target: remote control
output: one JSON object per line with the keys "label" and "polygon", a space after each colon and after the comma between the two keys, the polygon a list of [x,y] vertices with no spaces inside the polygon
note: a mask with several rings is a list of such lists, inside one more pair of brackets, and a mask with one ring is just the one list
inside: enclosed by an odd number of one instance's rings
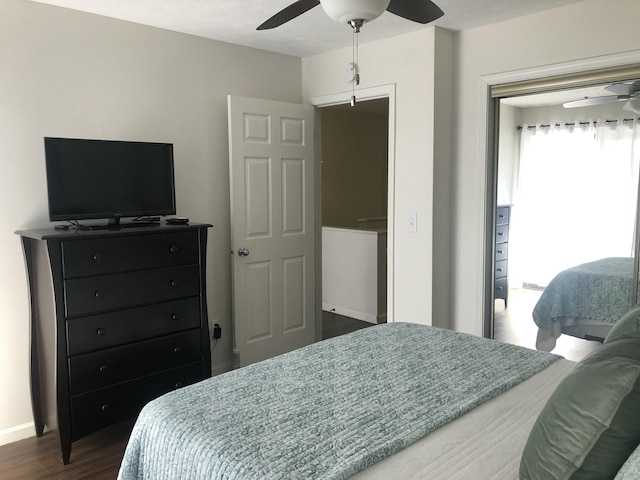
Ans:
{"label": "remote control", "polygon": [[179,225],[188,224],[189,222],[189,218],[183,217],[171,217],[173,218],[168,218],[166,221],[167,224],[174,225]]}

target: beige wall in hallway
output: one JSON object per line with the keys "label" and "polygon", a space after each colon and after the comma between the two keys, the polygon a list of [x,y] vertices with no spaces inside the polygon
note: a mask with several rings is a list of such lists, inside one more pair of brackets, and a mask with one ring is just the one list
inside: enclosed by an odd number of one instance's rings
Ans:
{"label": "beige wall in hallway", "polygon": [[325,226],[352,228],[358,228],[357,218],[387,217],[387,162],[388,140],[388,99],[372,100],[380,105],[379,112],[362,111],[366,104],[357,104],[353,111],[350,107],[328,107],[321,109],[322,141],[322,223]]}

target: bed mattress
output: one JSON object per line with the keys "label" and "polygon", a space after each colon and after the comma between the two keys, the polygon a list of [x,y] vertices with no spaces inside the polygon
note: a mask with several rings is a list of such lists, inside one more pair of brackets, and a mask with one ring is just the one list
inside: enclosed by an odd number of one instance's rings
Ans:
{"label": "bed mattress", "polygon": [[451,331],[412,324],[396,323],[372,327],[326,341],[189,386],[150,402],[140,414],[126,450],[119,479],[163,478],[288,479],[310,478],[337,479],[346,478],[373,465],[538,373],[559,360],[558,356]]}

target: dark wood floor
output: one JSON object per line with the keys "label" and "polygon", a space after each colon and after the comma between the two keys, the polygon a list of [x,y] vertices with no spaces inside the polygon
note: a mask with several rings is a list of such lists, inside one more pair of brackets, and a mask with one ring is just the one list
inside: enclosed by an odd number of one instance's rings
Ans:
{"label": "dark wood floor", "polygon": [[[535,349],[535,344],[537,333],[537,328],[532,317],[532,312],[542,292],[541,290],[521,289],[509,289],[509,307],[505,309],[503,300],[496,300],[495,311],[494,338],[500,341]],[[558,339],[553,352],[573,361],[579,361],[602,344],[598,342],[585,340],[562,334]]]}
{"label": "dark wood floor", "polygon": [[113,480],[117,477],[117,473],[132,426],[130,422],[123,422],[79,440],[73,443],[70,463],[66,466],[62,464],[60,457],[60,446],[56,434],[49,432],[40,438],[34,437],[16,442],[0,447],[0,480],[37,480],[44,479],[77,480],[85,479],[98,480]]}
{"label": "dark wood floor", "polygon": [[364,328],[374,325],[374,324],[347,317],[330,312],[323,311],[323,339],[326,339],[352,332]]}

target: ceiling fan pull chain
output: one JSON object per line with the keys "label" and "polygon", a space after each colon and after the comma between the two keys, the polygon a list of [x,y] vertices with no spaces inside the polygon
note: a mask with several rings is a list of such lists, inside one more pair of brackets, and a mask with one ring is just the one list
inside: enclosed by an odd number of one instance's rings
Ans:
{"label": "ceiling fan pull chain", "polygon": [[359,63],[359,30],[354,33],[355,39],[355,60],[354,62],[356,66],[355,85],[359,85],[360,84]]}
{"label": "ceiling fan pull chain", "polygon": [[360,79],[358,61],[358,40],[359,26],[352,22],[351,23],[353,29],[352,52],[352,66],[353,70],[352,89],[351,106],[354,107],[356,103],[355,90],[355,86],[360,84]]}

